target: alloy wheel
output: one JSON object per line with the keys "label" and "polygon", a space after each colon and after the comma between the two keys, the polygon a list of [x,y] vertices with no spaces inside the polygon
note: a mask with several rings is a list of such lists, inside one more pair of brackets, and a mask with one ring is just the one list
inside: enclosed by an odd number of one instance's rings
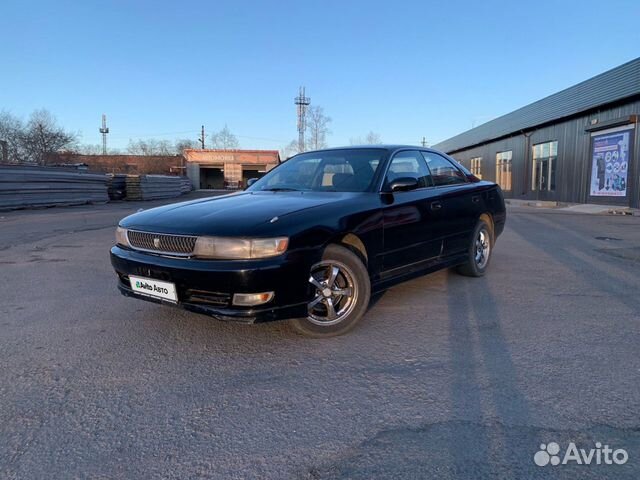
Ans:
{"label": "alloy wheel", "polygon": [[317,325],[326,326],[338,324],[346,318],[356,305],[358,291],[353,272],[345,264],[329,260],[317,263],[312,267],[309,281],[316,294],[308,306],[308,320]]}
{"label": "alloy wheel", "polygon": [[490,239],[488,231],[483,227],[478,233],[478,235],[475,241],[475,252],[474,257],[476,264],[479,269],[483,269],[486,265],[489,259],[490,251]]}

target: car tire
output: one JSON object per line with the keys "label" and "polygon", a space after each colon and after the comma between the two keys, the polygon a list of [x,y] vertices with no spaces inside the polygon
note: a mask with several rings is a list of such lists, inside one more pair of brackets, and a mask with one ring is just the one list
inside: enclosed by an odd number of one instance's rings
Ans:
{"label": "car tire", "polygon": [[489,264],[494,244],[494,238],[493,229],[489,222],[482,218],[478,222],[473,232],[468,250],[468,261],[456,268],[458,273],[465,276],[476,277],[480,277],[484,275]]}
{"label": "car tire", "polygon": [[309,279],[310,287],[316,294],[308,306],[309,315],[305,318],[291,320],[290,324],[296,332],[305,336],[315,338],[332,337],[344,334],[352,330],[361,319],[369,306],[371,294],[370,280],[367,269],[360,257],[350,250],[340,245],[332,244],[325,248],[321,261],[312,266]]}

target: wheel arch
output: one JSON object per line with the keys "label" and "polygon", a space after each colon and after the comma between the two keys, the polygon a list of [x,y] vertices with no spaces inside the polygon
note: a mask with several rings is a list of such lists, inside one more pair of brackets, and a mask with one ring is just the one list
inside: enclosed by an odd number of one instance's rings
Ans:
{"label": "wheel arch", "polygon": [[495,223],[493,219],[493,215],[488,210],[480,215],[478,221],[483,220],[487,223],[491,231],[491,236],[490,234],[491,240],[491,244],[492,248],[495,244],[497,239],[496,237],[495,228]]}
{"label": "wheel arch", "polygon": [[369,261],[369,258],[367,250],[364,244],[360,238],[355,234],[350,232],[345,234],[341,235],[329,242],[329,244],[334,243],[342,246],[350,250],[358,256],[363,262],[366,267]]}
{"label": "wheel arch", "polygon": [[495,231],[495,226],[493,218],[493,216],[489,211],[485,212],[480,215],[478,220],[484,220],[490,227],[493,235]]}

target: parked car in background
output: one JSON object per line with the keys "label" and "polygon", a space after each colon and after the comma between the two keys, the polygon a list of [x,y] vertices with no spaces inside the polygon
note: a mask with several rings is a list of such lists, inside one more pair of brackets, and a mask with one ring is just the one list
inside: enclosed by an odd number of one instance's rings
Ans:
{"label": "parked car in background", "polygon": [[116,244],[111,250],[111,260],[118,277],[118,288],[126,296],[177,306],[223,320],[235,320],[249,323],[288,319],[296,330],[308,336],[321,337],[342,334],[352,329],[365,315],[371,296],[403,281],[447,267],[456,267],[461,274],[478,277],[486,272],[495,242],[505,226],[506,213],[502,192],[495,183],[480,180],[445,154],[430,149],[405,146],[379,146],[329,149],[296,155],[251,184],[245,191],[219,197],[174,204],[139,212],[122,220],[116,231]]}

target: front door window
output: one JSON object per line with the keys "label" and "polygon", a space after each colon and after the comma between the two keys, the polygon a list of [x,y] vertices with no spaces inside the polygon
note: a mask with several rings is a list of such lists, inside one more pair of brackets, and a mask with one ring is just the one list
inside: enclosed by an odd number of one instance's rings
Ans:
{"label": "front door window", "polygon": [[407,177],[416,179],[418,183],[418,188],[423,188],[431,185],[431,180],[429,174],[429,170],[420,152],[416,151],[401,151],[394,156],[388,169],[385,185],[385,189],[388,189],[388,185],[393,181],[399,178],[405,178]]}

